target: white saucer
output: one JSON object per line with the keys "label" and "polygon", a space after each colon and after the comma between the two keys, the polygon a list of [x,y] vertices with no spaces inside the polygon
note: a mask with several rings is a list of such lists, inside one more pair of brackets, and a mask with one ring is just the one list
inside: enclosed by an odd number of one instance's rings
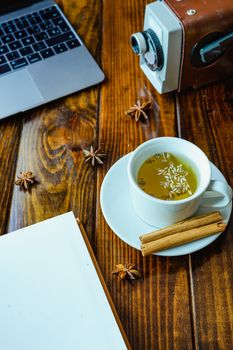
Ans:
{"label": "white saucer", "polygon": [[[140,250],[140,243],[139,236],[157,229],[153,226],[151,226],[141,220],[134,211],[131,202],[129,184],[127,173],[127,165],[131,152],[117,161],[110,169],[106,175],[102,184],[100,196],[100,201],[103,214],[107,223],[117,236],[130,246]],[[214,241],[220,234],[220,233],[181,246],[165,250],[164,250],[154,255],[169,256],[177,256],[191,253],[205,247]],[[226,224],[229,220],[232,208],[232,202],[230,202],[228,206],[220,210]],[[215,165],[211,164],[212,172],[212,178],[215,179],[226,181],[223,175]],[[198,215],[216,210],[210,207],[208,208],[202,208],[196,213]]]}

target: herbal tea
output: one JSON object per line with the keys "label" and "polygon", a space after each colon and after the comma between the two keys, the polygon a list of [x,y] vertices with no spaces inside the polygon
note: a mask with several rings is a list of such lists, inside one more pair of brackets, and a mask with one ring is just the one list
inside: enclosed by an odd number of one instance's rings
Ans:
{"label": "herbal tea", "polygon": [[137,180],[138,184],[143,191],[159,199],[168,200],[181,200],[190,197],[195,191],[197,187],[197,177],[194,171],[190,165],[171,153],[165,152],[163,153],[156,154],[144,161],[139,170]]}

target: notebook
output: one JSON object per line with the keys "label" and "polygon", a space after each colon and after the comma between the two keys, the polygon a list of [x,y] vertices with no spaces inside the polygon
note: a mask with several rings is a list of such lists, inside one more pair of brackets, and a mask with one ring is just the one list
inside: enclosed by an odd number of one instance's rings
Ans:
{"label": "notebook", "polygon": [[70,212],[42,222],[16,231],[0,237],[0,349],[11,350],[119,350],[129,349],[130,347],[116,312],[93,253],[87,238],[81,231],[72,212]]}
{"label": "notebook", "polygon": [[[101,82],[104,78],[104,74],[74,29],[71,25],[58,5],[54,0],[0,0],[0,94],[1,98],[0,111],[0,119],[19,112],[27,110],[61,97],[83,89]],[[79,14],[79,21],[74,23],[79,30],[83,15]],[[67,2],[67,5],[72,8],[72,2]],[[86,11],[90,11],[87,6]]]}

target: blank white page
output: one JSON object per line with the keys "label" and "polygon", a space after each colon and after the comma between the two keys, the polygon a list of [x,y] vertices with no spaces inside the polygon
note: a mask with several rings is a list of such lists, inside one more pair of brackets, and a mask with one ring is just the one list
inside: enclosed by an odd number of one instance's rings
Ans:
{"label": "blank white page", "polygon": [[109,304],[91,258],[73,214],[70,212],[0,237],[0,349],[9,350],[122,350],[127,348]]}

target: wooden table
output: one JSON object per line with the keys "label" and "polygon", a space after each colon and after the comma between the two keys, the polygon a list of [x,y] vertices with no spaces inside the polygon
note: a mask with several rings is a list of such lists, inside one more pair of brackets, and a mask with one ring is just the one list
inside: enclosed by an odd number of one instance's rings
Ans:
{"label": "wooden table", "polygon": [[[178,136],[193,142],[203,149],[211,161],[222,171],[229,183],[233,186],[233,87],[231,82],[220,83],[195,91],[188,91],[181,94],[172,93],[159,96],[140,70],[138,60],[131,51],[129,44],[130,33],[142,29],[146,1],[142,0],[87,0],[64,0],[59,3],[106,74],[106,81],[101,85],[59,100],[20,115],[0,121],[0,181],[1,185],[0,206],[0,230],[4,233],[26,226],[71,210],[82,219],[109,290],[133,350],[160,349],[203,349],[224,350],[233,348],[233,224],[231,220],[226,231],[213,244],[198,252],[185,256],[171,258],[155,256],[142,258],[141,253],[122,242],[109,228],[101,213],[99,195],[101,184],[106,173],[113,163],[144,141],[157,136]],[[159,107],[159,119],[152,118],[146,123],[137,123],[124,115],[126,109],[137,101],[139,88],[144,85],[154,95]],[[126,281],[118,283],[112,271],[117,263],[133,262],[143,274],[144,278],[131,284]],[[103,167],[93,168],[84,161],[81,148],[102,147],[108,155]],[[38,185],[29,192],[20,191],[14,184],[16,173],[29,170],[36,174]]]}

